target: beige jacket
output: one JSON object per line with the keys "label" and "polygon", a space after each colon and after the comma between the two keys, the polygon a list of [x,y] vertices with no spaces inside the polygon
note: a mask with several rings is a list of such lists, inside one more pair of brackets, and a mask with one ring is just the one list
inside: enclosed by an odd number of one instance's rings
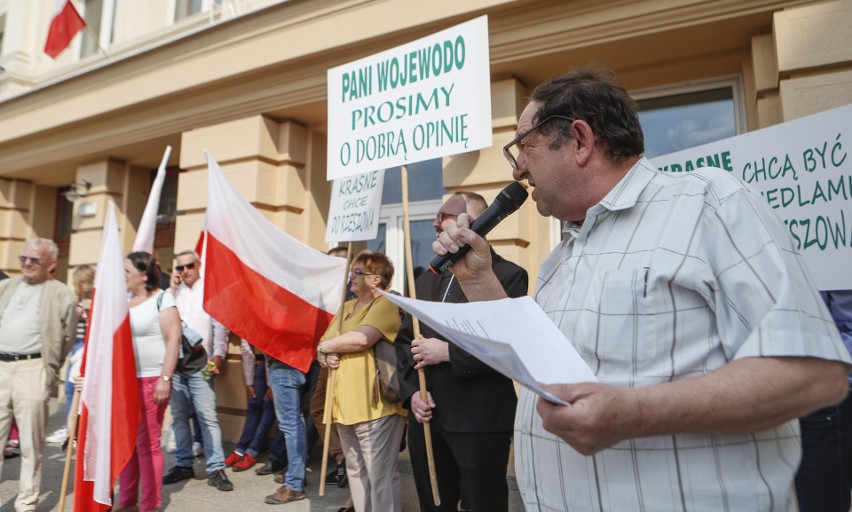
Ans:
{"label": "beige jacket", "polygon": [[[76,322],[76,299],[69,287],[62,283],[53,279],[48,279],[43,290],[39,307],[40,331],[42,342],[41,355],[47,370],[48,388],[51,397],[58,397],[59,368],[66,357],[74,341]],[[5,311],[7,306],[19,283],[23,281],[23,277],[15,277],[0,281],[0,318]]]}

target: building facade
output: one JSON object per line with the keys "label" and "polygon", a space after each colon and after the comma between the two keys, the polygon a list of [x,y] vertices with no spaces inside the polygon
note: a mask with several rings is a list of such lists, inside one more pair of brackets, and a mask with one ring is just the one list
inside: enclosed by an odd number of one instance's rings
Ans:
{"label": "building facade", "polygon": [[[171,269],[173,252],[196,245],[206,206],[206,168],[202,150],[208,149],[245,196],[280,228],[318,250],[329,248],[324,238],[331,185],[326,181],[327,69],[394,47],[482,15],[489,15],[493,147],[411,166],[411,224],[415,265],[427,263],[433,215],[444,196],[460,189],[477,190],[489,200],[512,179],[500,148],[515,135],[517,119],[531,89],[549,77],[579,66],[598,64],[614,69],[639,103],[650,157],[852,103],[852,1],[754,0],[436,0],[427,3],[397,0],[72,0],[89,25],[55,61],[43,53],[53,0],[0,0],[0,270],[17,274],[17,256],[24,241],[36,235],[57,239],[61,247],[60,279],[75,265],[96,263],[107,200],[116,202],[124,247],[130,250],[155,170],[167,145],[174,147],[161,206],[156,246],[165,270]],[[525,267],[535,279],[538,265],[560,236],[556,222],[541,218],[529,203],[488,235],[497,252]],[[365,245],[388,252],[402,277],[402,212],[398,169],[387,174],[379,239]],[[238,427],[244,395],[242,386],[222,386],[221,413]],[[231,371],[225,380],[237,382],[239,371]],[[403,290],[402,278],[393,287]]]}

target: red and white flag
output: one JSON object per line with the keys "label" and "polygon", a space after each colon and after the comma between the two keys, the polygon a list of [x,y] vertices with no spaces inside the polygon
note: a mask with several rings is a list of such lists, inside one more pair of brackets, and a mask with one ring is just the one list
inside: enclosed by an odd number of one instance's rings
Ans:
{"label": "red and white flag", "polygon": [[134,452],[140,409],[137,375],[128,308],[124,264],[113,203],[109,202],[106,213],[99,263],[94,284],[93,301],[87,334],[81,375],[85,377],[81,401],[74,490],[74,512],[107,511],[112,504],[112,485]]}
{"label": "red and white flag", "polygon": [[76,10],[70,0],[54,0],[50,26],[44,49],[46,54],[55,59],[70,43],[75,35],[86,26],[86,23]]}
{"label": "red and white flag", "polygon": [[161,194],[166,174],[166,167],[172,150],[171,146],[167,146],[151,188],[146,206],[143,213],[137,232],[133,247],[133,251],[144,251],[149,253],[153,253],[155,235],[156,231],[157,216],[159,209]]}
{"label": "red and white flag", "polygon": [[346,260],[327,255],[307,246],[280,230],[252,206],[234,187],[211,156],[207,154],[209,172],[205,274],[204,309],[227,328],[275,358],[306,372],[315,356],[317,342],[339,307],[345,279]]}

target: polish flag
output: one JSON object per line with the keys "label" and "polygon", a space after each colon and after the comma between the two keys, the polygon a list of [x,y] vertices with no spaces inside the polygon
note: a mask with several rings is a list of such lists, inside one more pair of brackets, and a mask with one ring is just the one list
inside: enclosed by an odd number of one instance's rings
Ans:
{"label": "polish flag", "polygon": [[74,512],[105,511],[111,507],[113,483],[134,452],[140,413],[138,384],[127,300],[124,260],[120,245],[114,203],[108,202],[98,267],[95,279],[92,309],[87,332],[81,376],[85,377],[81,400],[74,491]]}
{"label": "polish flag", "polygon": [[137,232],[133,247],[133,251],[144,251],[153,254],[154,243],[156,231],[157,216],[159,209],[161,194],[166,174],[166,167],[172,150],[171,146],[167,146],[151,188],[146,206],[143,213]]}
{"label": "polish flag", "polygon": [[306,372],[315,356],[316,344],[340,305],[342,291],[346,281],[346,260],[330,256],[305,245],[280,230],[252,206],[234,187],[211,156],[207,154],[209,172],[205,273],[204,309],[231,331],[273,357]]}
{"label": "polish flag", "polygon": [[70,0],[54,0],[51,23],[49,29],[47,38],[44,49],[46,54],[55,59],[70,43],[75,35],[86,26],[86,23],[78,13]]}

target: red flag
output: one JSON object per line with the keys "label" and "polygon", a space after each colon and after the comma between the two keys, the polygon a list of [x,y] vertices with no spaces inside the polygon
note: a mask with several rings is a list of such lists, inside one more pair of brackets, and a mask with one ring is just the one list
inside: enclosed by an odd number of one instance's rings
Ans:
{"label": "red flag", "polygon": [[132,455],[135,447],[140,411],[138,384],[127,300],[124,265],[113,202],[108,202],[98,267],[94,285],[93,301],[86,341],[81,375],[85,377],[81,403],[74,490],[74,512],[104,511],[110,508],[112,501],[112,485]]}
{"label": "red flag", "polygon": [[305,245],[280,230],[255,209],[232,185],[211,156],[207,154],[208,164],[208,197],[204,302],[204,310],[230,330],[272,356],[302,371],[307,371],[314,357],[317,343],[340,304],[346,264],[344,259],[329,256]]}
{"label": "red flag", "polygon": [[86,26],[85,22],[74,7],[70,0],[54,0],[54,5],[50,27],[44,49],[46,54],[55,59],[70,43],[73,38],[80,30]]}

